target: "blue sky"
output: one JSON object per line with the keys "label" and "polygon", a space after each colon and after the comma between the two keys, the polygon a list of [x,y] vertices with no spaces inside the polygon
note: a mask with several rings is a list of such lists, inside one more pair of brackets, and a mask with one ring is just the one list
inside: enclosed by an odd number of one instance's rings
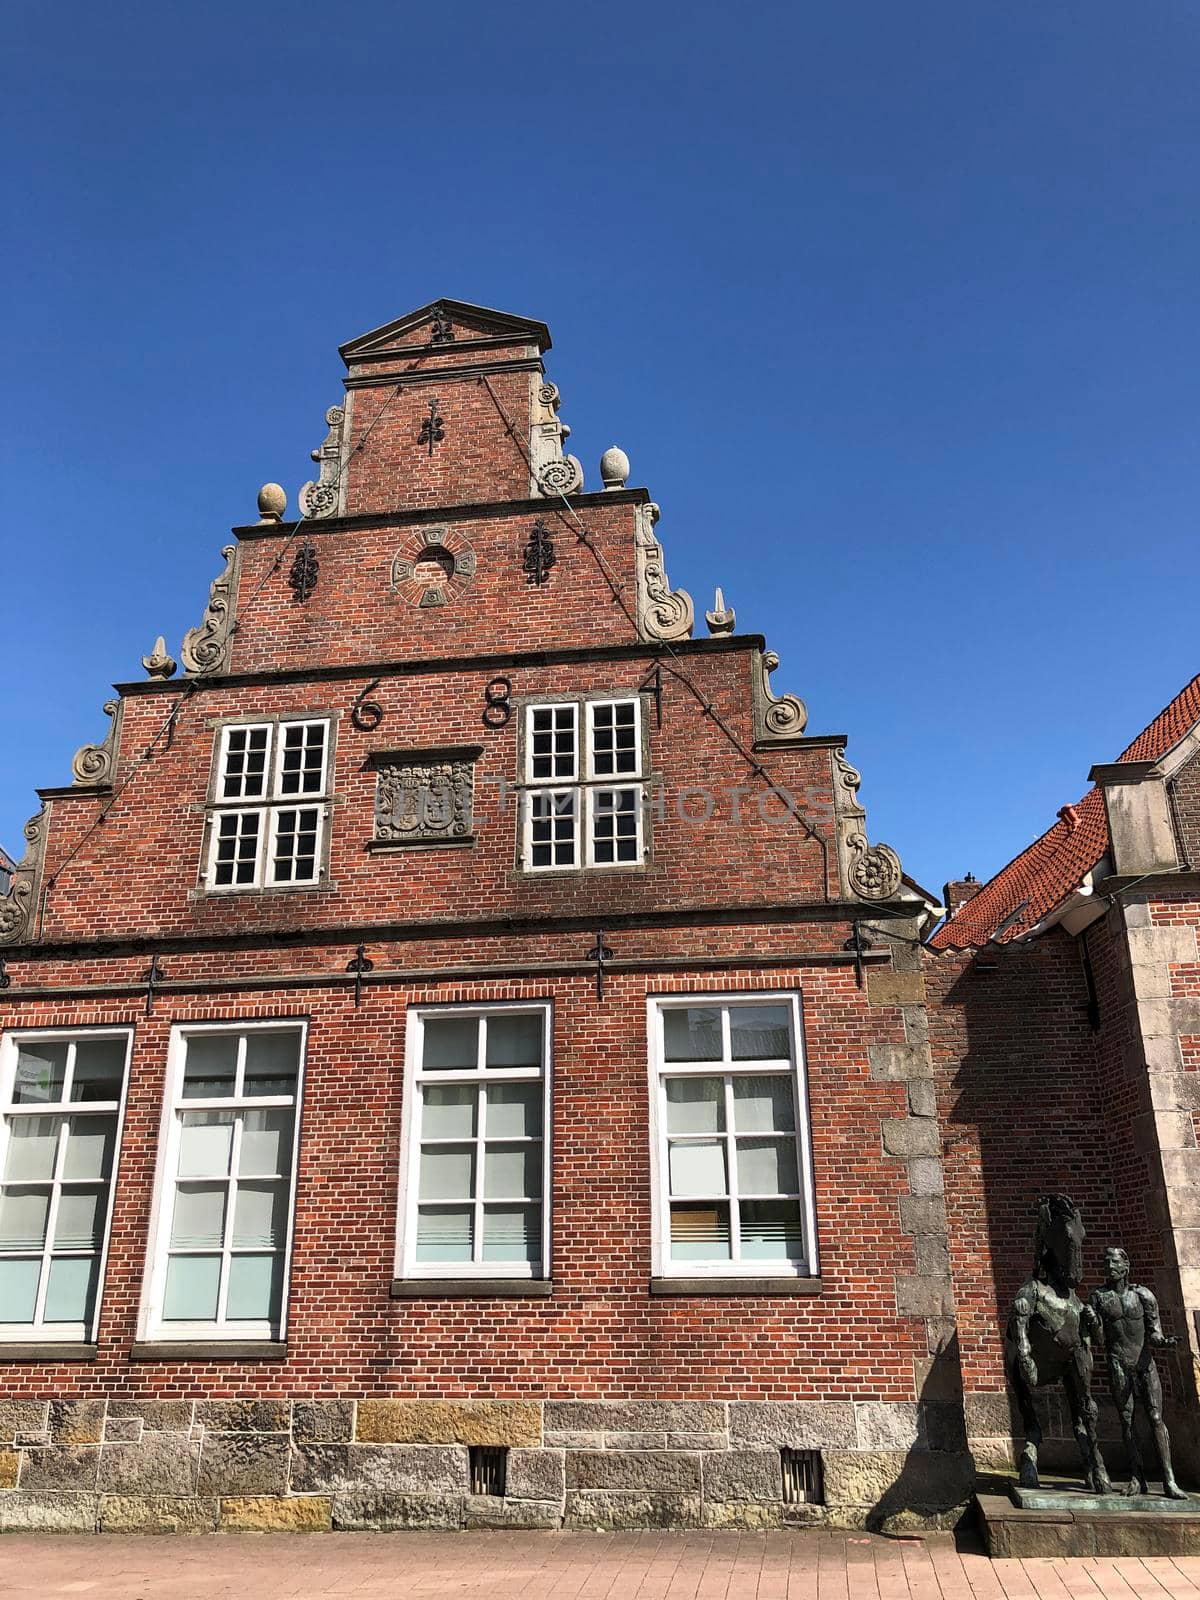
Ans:
{"label": "blue sky", "polygon": [[774,684],[808,701],[811,732],[848,732],[874,837],[892,843],[920,881],[994,871],[1085,789],[1089,764],[1112,758],[1196,670],[1200,228],[1199,11],[1187,3],[841,0],[835,5],[383,6],[71,4],[7,9],[0,284],[6,459],[0,684],[6,738],[0,840],[15,849],[37,785],[66,782],[75,746],[104,733],[103,699],[163,631],[172,650],[201,613],[229,525],[251,520],[258,485],[278,478],[294,497],[339,389],[338,343],[442,294],[546,319],[556,340],[549,363],[592,488],[603,448],[619,442],[660,505],[669,574],[704,606],[720,582],[743,630],[762,631],[783,659]]}

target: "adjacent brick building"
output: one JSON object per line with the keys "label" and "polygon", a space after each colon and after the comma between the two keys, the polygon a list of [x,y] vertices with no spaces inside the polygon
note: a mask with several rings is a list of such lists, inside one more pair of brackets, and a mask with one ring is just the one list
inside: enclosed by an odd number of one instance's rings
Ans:
{"label": "adjacent brick building", "polygon": [[770,686],[777,659],[718,599],[699,638],[692,599],[667,580],[654,503],[610,449],[595,492],[565,445],[543,324],[444,300],[344,345],[347,381],[292,521],[281,489],[265,486],[257,522],[235,530],[201,622],[183,640],[180,674],[161,640],[107,706],[108,736],[77,753],[72,784],[46,789],[0,915],[7,987],[0,991],[0,1527],[763,1525],[806,1518],[878,1523],[894,1513],[952,1514],[969,1490],[921,937],[932,906],[885,845],[870,845],[844,736],[810,731],[803,702]]}

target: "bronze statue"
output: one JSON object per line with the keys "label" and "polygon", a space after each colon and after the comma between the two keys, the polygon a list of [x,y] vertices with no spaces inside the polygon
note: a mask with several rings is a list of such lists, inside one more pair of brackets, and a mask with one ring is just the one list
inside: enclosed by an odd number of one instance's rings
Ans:
{"label": "bronze statue", "polygon": [[1165,1494],[1174,1499],[1189,1498],[1175,1480],[1171,1461],[1169,1435],[1162,1416],[1162,1391],[1152,1351],[1174,1346],[1178,1339],[1163,1334],[1156,1297],[1147,1287],[1129,1283],[1130,1260],[1123,1248],[1111,1247],[1105,1253],[1106,1285],[1091,1292],[1088,1309],[1091,1331],[1102,1333],[1112,1394],[1120,1416],[1123,1439],[1129,1456],[1131,1480],[1125,1493],[1146,1495],[1150,1492],[1134,1425],[1135,1404],[1139,1399],[1151,1425],[1161,1465]]}
{"label": "bronze statue", "polygon": [[1065,1389],[1074,1432],[1083,1461],[1086,1486],[1099,1494],[1113,1490],[1096,1440],[1097,1408],[1090,1392],[1093,1364],[1090,1337],[1094,1322],[1074,1291],[1082,1278],[1082,1247],[1085,1233],[1079,1212],[1068,1196],[1055,1194],[1041,1200],[1036,1219],[1034,1276],[1021,1287],[1014,1302],[1006,1335],[1005,1370],[1015,1393],[1025,1433],[1018,1480],[1024,1488],[1038,1488],[1038,1448],[1043,1437],[1034,1402],[1034,1390],[1062,1381]]}

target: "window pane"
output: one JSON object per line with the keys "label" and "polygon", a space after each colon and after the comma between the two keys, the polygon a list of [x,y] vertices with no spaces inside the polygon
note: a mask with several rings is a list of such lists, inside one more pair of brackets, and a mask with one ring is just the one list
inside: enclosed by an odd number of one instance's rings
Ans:
{"label": "window pane", "polygon": [[790,1060],[790,1008],[785,1005],[739,1005],[730,1007],[731,1047],[732,1058],[736,1060]]}
{"label": "window pane", "polygon": [[476,1132],[476,1109],[478,1090],[472,1085],[435,1085],[425,1085],[422,1090],[423,1107],[422,1134],[429,1138],[473,1138]]}
{"label": "window pane", "polygon": [[282,1295],[284,1259],[282,1253],[260,1255],[235,1256],[230,1259],[226,1314],[228,1320],[278,1321]]}
{"label": "window pane", "polygon": [[483,1261],[508,1262],[514,1261],[536,1263],[541,1261],[541,1216],[539,1207],[516,1207],[488,1206],[484,1208],[482,1254]]}
{"label": "window pane", "polygon": [[322,790],[322,776],[325,724],[286,725],[281,730],[282,737],[280,763],[279,792],[284,795],[305,794],[319,794]]}
{"label": "window pane", "polygon": [[87,1115],[68,1118],[68,1129],[62,1170],[64,1178],[72,1180],[107,1179],[111,1171],[116,1133],[116,1116]]}
{"label": "window pane", "polygon": [[539,1138],[542,1132],[542,1113],[543,1091],[540,1083],[513,1083],[489,1085],[487,1097],[487,1133],[491,1136],[502,1136]]}
{"label": "window pane", "polygon": [[50,1264],[43,1318],[46,1323],[67,1322],[79,1322],[90,1323],[93,1315],[99,1270],[99,1256],[84,1257],[53,1258]]}
{"label": "window pane", "polygon": [[420,1064],[423,1070],[452,1070],[475,1069],[478,1064],[478,1018],[448,1017],[425,1018],[423,1025],[423,1052]]}
{"label": "window pane", "polygon": [[673,1260],[728,1260],[730,1256],[730,1238],[729,1211],[727,1203],[716,1205],[687,1205],[671,1204],[671,1255]]}
{"label": "window pane", "polygon": [[665,1060],[676,1062],[696,1062],[720,1060],[722,1056],[721,1013],[720,1008],[698,1007],[670,1007],[663,1010]]}
{"label": "window pane", "polygon": [[210,1177],[226,1176],[229,1170],[232,1133],[235,1114],[231,1111],[183,1112],[180,1142],[179,1173],[181,1177],[205,1176]]}
{"label": "window pane", "polygon": [[597,789],[593,794],[592,810],[593,857],[597,864],[638,861],[638,810],[641,800],[641,789]]}
{"label": "window pane", "polygon": [[791,1136],[781,1139],[738,1139],[737,1145],[738,1181],[739,1192],[749,1194],[780,1194],[797,1193],[798,1186],[795,1141]]}
{"label": "window pane", "polygon": [[247,1097],[295,1095],[301,1036],[295,1029],[275,1031],[252,1031],[247,1034],[243,1092]]}
{"label": "window pane", "polygon": [[753,1260],[780,1260],[795,1261],[804,1259],[803,1233],[798,1199],[778,1201],[744,1201],[740,1207],[741,1253],[743,1258]]}
{"label": "window pane", "polygon": [[540,1068],[542,1061],[543,1018],[541,1013],[491,1014],[487,1019],[486,1063],[489,1067],[512,1068],[523,1067]]}
{"label": "window pane", "polygon": [[275,1109],[249,1110],[243,1113],[239,1163],[239,1173],[244,1176],[287,1176],[290,1172],[292,1148],[293,1111],[280,1108]]}
{"label": "window pane", "polygon": [[530,812],[530,862],[533,867],[570,866],[577,863],[576,824],[578,797],[575,791],[528,791],[523,799]]}
{"label": "window pane", "polygon": [[723,1132],[725,1128],[725,1110],[724,1079],[704,1077],[700,1078],[674,1078],[666,1080],[667,1118],[667,1130],[672,1134]]}
{"label": "window pane", "polygon": [[282,1250],[286,1243],[288,1200],[288,1187],[284,1182],[270,1184],[239,1184],[236,1198],[232,1244],[236,1248],[260,1248]]}
{"label": "window pane", "polygon": [[212,1321],[216,1318],[221,1261],[220,1256],[182,1256],[169,1257],[165,1286],[163,1320],[196,1321]]}
{"label": "window pane", "polygon": [[0,1251],[39,1250],[44,1245],[50,1197],[50,1188],[27,1189],[9,1188],[0,1195]]}
{"label": "window pane", "polygon": [[125,1064],[127,1044],[124,1038],[80,1040],[77,1045],[70,1093],[73,1102],[119,1101]]}
{"label": "window pane", "polygon": [[320,811],[314,807],[280,809],[277,814],[271,876],[271,882],[311,882],[317,878],[317,843]]}
{"label": "window pane", "polygon": [[265,789],[266,754],[269,736],[269,725],[260,725],[247,728],[232,728],[228,731],[221,794],[226,800],[261,796]]}
{"label": "window pane", "polygon": [[638,772],[639,760],[636,738],[636,704],[632,701],[613,704],[598,704],[593,707],[593,770],[596,777]]}
{"label": "window pane", "polygon": [[188,1037],[186,1048],[186,1060],[182,1098],[226,1098],[234,1095],[238,1042],[238,1035],[234,1033],[213,1033]]}
{"label": "window pane", "polygon": [[472,1197],[474,1193],[474,1146],[431,1146],[421,1148],[419,1194],[421,1199],[456,1199]]}
{"label": "window pane", "polygon": [[213,880],[218,885],[249,885],[254,883],[257,871],[258,845],[262,814],[257,812],[219,814],[216,820],[217,841],[213,869]]}
{"label": "window pane", "polygon": [[725,1143],[715,1140],[690,1143],[672,1143],[669,1147],[670,1192],[674,1195],[721,1195],[727,1193]]}
{"label": "window pane", "polygon": [[486,1144],[485,1149],[484,1180],[484,1198],[491,1199],[538,1198],[541,1194],[542,1145],[540,1140],[529,1144],[513,1145]]}
{"label": "window pane", "polygon": [[58,1250],[99,1250],[102,1240],[106,1206],[107,1187],[97,1186],[87,1189],[64,1188],[60,1193],[55,1227],[54,1248]]}
{"label": "window pane", "polygon": [[529,731],[530,747],[530,773],[533,780],[570,779],[576,776],[575,746],[576,708],[572,703],[536,708],[530,711]]}
{"label": "window pane", "polygon": [[13,1104],[22,1104],[60,1101],[62,1096],[68,1047],[66,1043],[26,1042],[19,1045],[13,1092]]}
{"label": "window pane", "polygon": [[33,1260],[0,1260],[0,1323],[31,1323],[34,1315],[41,1265],[41,1258]]}
{"label": "window pane", "polygon": [[417,1262],[468,1262],[472,1261],[474,1214],[473,1207],[445,1208],[422,1207],[418,1213],[416,1256]]}
{"label": "window pane", "polygon": [[4,1174],[6,1180],[38,1180],[52,1178],[61,1118],[49,1116],[11,1118]]}
{"label": "window pane", "polygon": [[172,1248],[194,1248],[219,1247],[223,1241],[227,1190],[225,1184],[181,1185],[177,1189],[170,1239]]}
{"label": "window pane", "polygon": [[794,1091],[791,1077],[782,1075],[735,1077],[733,1083],[735,1129],[739,1132],[789,1132],[794,1130]]}

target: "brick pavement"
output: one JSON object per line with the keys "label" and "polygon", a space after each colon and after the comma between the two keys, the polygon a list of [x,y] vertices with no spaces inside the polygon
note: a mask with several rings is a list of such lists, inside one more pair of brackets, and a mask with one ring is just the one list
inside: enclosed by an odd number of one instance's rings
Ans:
{"label": "brick pavement", "polygon": [[991,1562],[974,1548],[958,1548],[949,1536],[923,1541],[812,1531],[799,1533],[725,1534],[424,1533],[360,1535],[49,1536],[11,1535],[0,1537],[0,1596],[7,1600],[64,1596],[120,1600],[305,1600],[329,1597],[405,1596],[539,1600],[854,1600],[1160,1600],[1200,1600],[1200,1558],[1120,1558]]}

